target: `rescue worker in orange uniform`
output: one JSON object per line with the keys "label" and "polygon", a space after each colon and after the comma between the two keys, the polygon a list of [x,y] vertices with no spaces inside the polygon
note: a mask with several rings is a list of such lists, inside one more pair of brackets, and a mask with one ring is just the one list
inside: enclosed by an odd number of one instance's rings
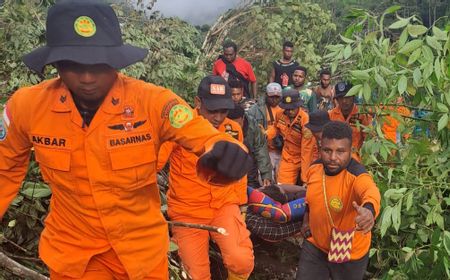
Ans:
{"label": "rescue worker in orange uniform", "polygon": [[380,108],[388,113],[383,120],[382,131],[386,139],[396,144],[401,143],[403,138],[409,137],[408,133],[402,136],[399,130],[400,122],[400,117],[407,117],[411,115],[411,111],[407,107],[399,105],[404,102],[402,97],[399,97],[396,101],[399,106],[389,106],[387,107],[383,106]]}
{"label": "rescue worker in orange uniform", "polygon": [[285,110],[276,116],[275,123],[273,130],[268,131],[269,140],[275,134],[279,135],[283,138],[284,144],[282,150],[280,164],[278,174],[278,182],[284,184],[293,184],[301,185],[298,181],[305,182],[306,178],[306,172],[312,162],[315,146],[315,140],[310,130],[304,125],[308,123],[308,114],[300,109],[302,102],[297,90],[288,88],[282,91],[283,96],[279,106]]}
{"label": "rescue worker in orange uniform", "polygon": [[366,134],[363,130],[365,127],[370,125],[373,119],[367,114],[363,114],[359,113],[358,106],[354,103],[355,96],[345,96],[352,87],[351,83],[345,82],[338,82],[335,87],[335,97],[339,106],[329,111],[329,116],[331,120],[346,122],[351,126],[353,133],[352,137],[353,157],[359,161],[361,161],[360,154],[360,150],[362,145],[363,145]]}
{"label": "rescue worker in orange uniform", "polygon": [[321,159],[313,163],[307,173],[307,181],[306,202],[308,206],[303,222],[302,231],[306,239],[302,247],[297,274],[297,280],[336,279],[362,280],[368,264],[371,239],[371,230],[380,211],[380,193],[371,176],[359,162],[352,158],[352,130],[346,122],[332,121],[325,125],[322,132],[321,149]]}
{"label": "rescue worker in orange uniform", "polygon": [[[162,169],[168,158],[170,163],[169,180],[169,189],[167,195],[169,217],[173,221],[202,224],[225,228],[229,234],[227,236],[198,229],[179,227],[172,227],[173,240],[177,243],[179,254],[184,265],[193,280],[201,280],[210,279],[209,242],[210,237],[219,247],[223,258],[224,264],[228,271],[228,279],[247,279],[252,271],[254,264],[253,247],[239,206],[247,203],[247,181],[245,177],[228,188],[220,187],[206,183],[199,179],[196,173],[198,156],[175,143],[166,142],[160,152],[158,160],[158,167]],[[195,106],[199,115],[205,118],[216,128],[225,135],[230,135],[243,143],[243,133],[239,124],[227,118],[228,111],[235,107],[231,97],[231,89],[225,80],[220,76],[207,76],[201,81],[195,101]],[[240,166],[242,162],[236,161],[235,165]]]}
{"label": "rescue worker in orange uniform", "polygon": [[[47,64],[54,64],[59,74],[58,78],[45,81],[37,85],[20,89],[11,96],[6,105],[0,125],[3,132],[0,138],[0,219],[16,195],[27,171],[30,154],[33,149],[44,179],[51,186],[52,194],[50,208],[41,237],[39,247],[40,258],[49,266],[51,279],[168,279],[168,264],[167,253],[169,244],[167,223],[161,213],[159,193],[156,183],[156,163],[159,146],[166,141],[173,141],[201,157],[198,163],[199,174],[206,180],[216,183],[218,187],[240,179],[247,171],[251,160],[238,142],[221,134],[202,118],[196,116],[193,110],[179,97],[169,90],[119,74],[117,70],[144,59],[147,54],[147,50],[123,44],[118,20],[110,5],[92,1],[60,1],[49,9],[47,20],[47,45],[37,49],[24,57],[25,65],[41,74]],[[235,162],[244,162],[237,167]]]}

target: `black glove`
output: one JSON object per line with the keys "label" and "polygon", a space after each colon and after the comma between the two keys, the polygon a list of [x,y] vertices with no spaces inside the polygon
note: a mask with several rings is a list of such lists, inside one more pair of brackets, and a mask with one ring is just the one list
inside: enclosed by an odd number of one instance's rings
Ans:
{"label": "black glove", "polygon": [[232,181],[238,180],[248,173],[250,169],[252,164],[252,160],[248,153],[247,153],[238,145],[234,143],[226,141],[218,141],[213,147],[211,151],[200,157],[199,161],[199,165],[216,171],[218,175],[222,177],[227,178]]}

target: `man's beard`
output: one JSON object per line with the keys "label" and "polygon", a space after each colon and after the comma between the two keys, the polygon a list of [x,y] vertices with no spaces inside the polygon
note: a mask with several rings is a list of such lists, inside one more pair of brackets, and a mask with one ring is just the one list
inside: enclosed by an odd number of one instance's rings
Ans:
{"label": "man's beard", "polygon": [[325,89],[329,87],[331,85],[329,84],[326,86],[325,87],[322,81],[321,81],[320,83],[322,88]]}

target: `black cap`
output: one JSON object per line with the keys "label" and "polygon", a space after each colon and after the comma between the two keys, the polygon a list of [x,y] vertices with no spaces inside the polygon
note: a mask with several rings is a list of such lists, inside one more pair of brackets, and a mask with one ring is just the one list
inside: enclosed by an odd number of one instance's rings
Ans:
{"label": "black cap", "polygon": [[303,105],[303,101],[300,97],[300,93],[296,90],[292,88],[287,88],[282,90],[282,99],[279,105],[282,109],[295,109],[300,107]]}
{"label": "black cap", "polygon": [[344,97],[345,97],[349,90],[353,87],[351,83],[349,82],[340,82],[335,85],[335,98]]}
{"label": "black cap", "polygon": [[209,75],[202,79],[198,88],[197,96],[201,99],[202,103],[208,110],[212,111],[216,110],[225,109],[231,110],[234,109],[234,103],[231,96],[231,89],[228,84],[226,80],[221,76]]}
{"label": "black cap", "polygon": [[116,69],[120,69],[144,59],[147,55],[149,50],[132,46],[127,44],[123,44],[119,22],[112,8],[108,5],[99,1],[73,0],[71,1],[60,1],[49,9],[46,24],[46,33],[47,45],[36,49],[24,56],[23,60],[29,68],[39,73],[42,73],[45,65],[64,60],[72,61],[82,64],[106,64]]}
{"label": "black cap", "polygon": [[305,126],[313,132],[321,132],[324,125],[331,121],[330,120],[329,115],[327,111],[317,110],[309,114],[309,121]]}

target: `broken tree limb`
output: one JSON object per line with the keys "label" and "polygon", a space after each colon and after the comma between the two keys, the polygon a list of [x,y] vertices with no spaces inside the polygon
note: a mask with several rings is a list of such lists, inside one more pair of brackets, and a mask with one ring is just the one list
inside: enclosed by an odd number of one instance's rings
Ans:
{"label": "broken tree limb", "polygon": [[17,276],[22,277],[25,279],[36,280],[49,280],[49,278],[39,273],[28,268],[13,260],[4,254],[5,253],[0,252],[0,267],[4,268],[13,274]]}
{"label": "broken tree limb", "polygon": [[188,223],[172,221],[168,221],[168,224],[172,226],[181,227],[193,228],[198,229],[205,230],[218,233],[226,236],[228,233],[225,228],[212,226],[207,225],[197,224]]}

